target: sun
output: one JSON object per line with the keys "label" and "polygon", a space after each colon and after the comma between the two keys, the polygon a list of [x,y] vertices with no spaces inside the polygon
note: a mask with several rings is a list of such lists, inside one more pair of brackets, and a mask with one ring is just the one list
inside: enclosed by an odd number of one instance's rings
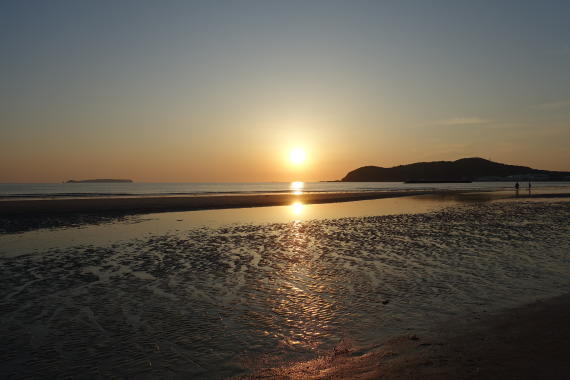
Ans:
{"label": "sun", "polygon": [[306,159],[306,154],[304,150],[300,148],[295,148],[291,150],[289,154],[289,158],[290,162],[296,165],[299,165],[303,163]]}

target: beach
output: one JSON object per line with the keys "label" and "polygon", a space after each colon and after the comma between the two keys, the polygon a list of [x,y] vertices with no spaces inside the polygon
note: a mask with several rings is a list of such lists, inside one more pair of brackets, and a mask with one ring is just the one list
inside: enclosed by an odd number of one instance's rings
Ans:
{"label": "beach", "polygon": [[[0,232],[11,233],[54,227],[60,228],[102,223],[125,219],[125,216],[158,213],[167,213],[187,211],[233,209],[240,209],[260,207],[289,206],[295,204],[306,205],[336,203],[348,203],[355,204],[359,201],[383,199],[422,197],[437,202],[451,201],[462,202],[482,202],[503,199],[536,200],[553,198],[562,199],[570,197],[569,189],[565,186],[545,188],[531,192],[524,191],[518,192],[507,190],[467,190],[449,189],[425,190],[346,192],[318,192],[312,193],[302,192],[247,194],[237,194],[157,196],[131,196],[62,197],[0,198]],[[394,210],[400,209],[404,212],[412,212],[411,208],[395,206]]]}
{"label": "beach", "polygon": [[138,196],[46,198],[14,199],[7,198],[0,200],[0,215],[7,216],[83,214],[128,213],[132,214],[141,213],[183,211],[236,208],[279,206],[295,203],[310,204],[349,202],[377,199],[428,195],[442,199],[458,199],[466,201],[481,201],[506,198],[565,198],[570,196],[567,188],[551,189],[529,193],[525,192],[517,193],[509,191],[419,190],[394,191],[346,192],[306,193],[300,192],[261,194],[194,195],[186,196]]}
{"label": "beach", "polygon": [[[9,220],[48,220],[0,234],[0,242],[5,248],[0,259],[2,358],[1,371],[8,378],[68,377],[202,378],[259,377],[304,378],[563,378],[567,351],[564,346],[570,287],[570,222],[570,203],[565,193],[545,193],[529,198],[510,193],[477,193],[420,194],[354,202],[350,201],[380,194],[277,195],[269,202],[288,204],[300,198],[315,210],[326,215],[324,219],[301,219],[292,214],[290,221],[233,222],[216,225],[184,224],[196,214],[223,215],[224,210],[148,213],[145,205],[94,212],[88,207],[79,212],[49,213],[49,202],[74,202],[78,200],[42,200],[44,209],[25,206]],[[184,197],[182,207],[218,207],[263,202],[267,195],[227,197],[227,202],[210,203],[214,197]],[[236,214],[297,212],[287,206],[234,209]],[[350,214],[349,205],[364,201],[371,214]],[[436,209],[419,207],[428,200],[441,204]],[[337,198],[348,202],[310,205],[310,201],[325,202]],[[404,207],[415,197],[416,212]],[[394,210],[383,212],[387,201],[393,202]],[[335,215],[345,204],[349,213]],[[126,199],[114,198],[110,205],[117,205]],[[171,214],[172,224],[163,223]],[[86,199],[105,203],[107,199]]]}
{"label": "beach", "polygon": [[[159,212],[252,207],[262,207],[286,205],[295,202],[300,202],[306,204],[344,202],[415,195],[434,194],[432,191],[415,191],[352,192],[332,193],[313,193],[251,194],[171,196],[103,197],[56,199],[20,199],[16,200],[8,199],[0,201],[0,213],[4,215],[26,215],[51,214],[124,212],[131,213]],[[462,194],[460,191],[442,191],[435,194]]]}
{"label": "beach", "polygon": [[562,296],[530,303],[526,305],[490,315],[486,313],[477,313],[458,320],[450,321],[420,336],[412,333],[392,338],[373,348],[359,349],[346,342],[342,342],[329,353],[311,361],[297,363],[293,365],[261,370],[257,373],[239,378],[244,379],[274,378],[280,379],[401,379],[570,379],[570,348],[567,343],[570,338],[570,293]]}

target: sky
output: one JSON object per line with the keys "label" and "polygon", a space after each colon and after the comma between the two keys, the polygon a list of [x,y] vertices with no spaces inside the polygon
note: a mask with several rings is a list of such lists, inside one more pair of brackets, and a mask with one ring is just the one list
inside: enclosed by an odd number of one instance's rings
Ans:
{"label": "sky", "polygon": [[[0,6],[0,182],[59,182],[73,178],[129,178],[139,182],[233,182],[334,180],[363,165],[391,166],[421,161],[450,160],[474,156],[542,169],[570,171],[570,1],[514,1],[301,0],[107,1],[3,0]],[[288,158],[291,149],[301,149],[307,159],[297,165]]]}

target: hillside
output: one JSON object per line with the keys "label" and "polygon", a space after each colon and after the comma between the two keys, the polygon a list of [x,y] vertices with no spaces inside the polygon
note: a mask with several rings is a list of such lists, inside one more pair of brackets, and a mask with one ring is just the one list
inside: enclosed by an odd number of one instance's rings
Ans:
{"label": "hillside", "polygon": [[340,181],[347,182],[371,182],[392,181],[396,182],[405,181],[448,181],[471,180],[502,180],[530,178],[534,180],[555,180],[570,179],[570,172],[560,172],[534,169],[529,167],[502,164],[481,158],[465,158],[454,161],[421,162],[387,168],[375,166],[364,166],[350,172]]}

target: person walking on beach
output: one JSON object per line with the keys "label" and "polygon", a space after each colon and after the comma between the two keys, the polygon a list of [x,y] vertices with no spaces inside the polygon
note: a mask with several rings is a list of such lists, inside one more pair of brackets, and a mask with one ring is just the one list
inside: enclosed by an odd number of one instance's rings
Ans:
{"label": "person walking on beach", "polygon": [[515,190],[518,191],[520,186],[518,180],[515,185]]}

